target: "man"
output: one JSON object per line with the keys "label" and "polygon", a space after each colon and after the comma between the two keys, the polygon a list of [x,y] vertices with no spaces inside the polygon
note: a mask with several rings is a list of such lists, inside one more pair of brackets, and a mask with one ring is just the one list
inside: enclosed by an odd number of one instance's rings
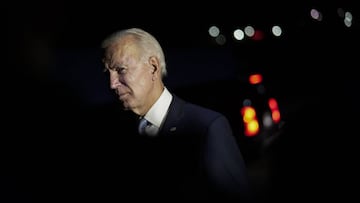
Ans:
{"label": "man", "polygon": [[[116,93],[124,108],[134,113],[144,125],[144,129],[140,125],[138,133],[127,139],[126,150],[122,152],[129,155],[118,162],[122,164],[121,184],[126,185],[124,192],[134,198],[144,198],[152,200],[217,200],[221,201],[234,200],[248,201],[250,196],[249,186],[245,164],[226,117],[219,113],[187,102],[173,94],[167,89],[162,80],[167,73],[164,53],[158,41],[149,33],[141,29],[131,28],[114,33],[104,40],[102,44],[104,51],[104,65],[110,76],[110,86]],[[123,132],[130,127],[119,124],[118,128]],[[126,136],[130,136],[132,131],[126,131]]]}

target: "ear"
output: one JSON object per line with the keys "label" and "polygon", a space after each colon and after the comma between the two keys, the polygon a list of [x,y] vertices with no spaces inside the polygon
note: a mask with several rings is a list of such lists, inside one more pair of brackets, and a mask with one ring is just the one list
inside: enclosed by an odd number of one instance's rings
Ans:
{"label": "ear", "polygon": [[152,67],[152,72],[154,75],[158,75],[158,74],[160,70],[160,66],[159,61],[155,56],[151,56],[149,59],[149,63]]}

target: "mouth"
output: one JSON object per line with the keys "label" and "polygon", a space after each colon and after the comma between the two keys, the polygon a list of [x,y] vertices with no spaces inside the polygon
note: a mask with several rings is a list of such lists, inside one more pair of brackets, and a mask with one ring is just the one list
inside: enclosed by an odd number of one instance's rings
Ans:
{"label": "mouth", "polygon": [[120,93],[122,94],[118,93],[119,98],[120,100],[124,100],[129,94],[130,93]]}
{"label": "mouth", "polygon": [[122,101],[124,101],[130,94],[130,92],[128,91],[121,91],[118,89],[116,89],[115,92],[118,96],[118,98]]}

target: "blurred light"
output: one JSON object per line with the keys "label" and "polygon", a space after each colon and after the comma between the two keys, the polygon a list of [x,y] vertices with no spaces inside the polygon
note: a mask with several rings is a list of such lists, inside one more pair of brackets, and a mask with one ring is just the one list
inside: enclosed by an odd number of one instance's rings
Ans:
{"label": "blurred light", "polygon": [[272,119],[274,123],[279,123],[281,119],[281,117],[278,104],[277,100],[275,98],[271,98],[268,100],[268,104],[270,109],[272,113]]}
{"label": "blurred light", "polygon": [[344,19],[344,23],[347,27],[351,27],[353,18],[351,13],[350,12],[346,12],[345,15]]}
{"label": "blurred light", "polygon": [[258,84],[262,82],[262,78],[263,79],[261,74],[253,74],[249,76],[249,83],[255,85],[253,84]]}
{"label": "blurred light", "polygon": [[211,26],[208,31],[210,36],[212,37],[216,37],[219,36],[220,32],[220,29],[216,26]]}
{"label": "blurred light", "polygon": [[256,30],[253,36],[252,35],[252,39],[257,41],[258,40],[262,40],[264,37],[264,33],[260,30]]}
{"label": "blurred light", "polygon": [[257,120],[252,120],[251,122],[247,123],[245,130],[245,135],[248,136],[255,136],[259,131],[259,122],[258,124]]}
{"label": "blurred light", "polygon": [[278,109],[278,104],[275,98],[270,98],[268,102],[268,104],[271,110]]}
{"label": "blurred light", "polygon": [[348,21],[352,21],[353,19],[351,12],[345,12],[345,19]]}
{"label": "blurred light", "polygon": [[246,26],[244,30],[246,36],[251,37],[255,34],[255,29],[251,26]]}
{"label": "blurred light", "polygon": [[345,17],[345,13],[343,9],[342,8],[338,8],[337,11],[338,14],[340,18],[344,18]]}
{"label": "blurred light", "polygon": [[245,35],[243,31],[240,29],[236,29],[233,34],[233,35],[236,40],[240,40],[244,39]]}
{"label": "blurred light", "polygon": [[349,20],[344,19],[344,22],[345,26],[350,27],[352,26],[352,21],[347,21]]}
{"label": "blurred light", "polygon": [[256,116],[256,112],[254,108],[250,106],[244,106],[241,110],[241,114],[243,118],[244,126],[244,132],[245,136],[255,136],[259,131],[259,123]]}
{"label": "blurred light", "polygon": [[264,113],[263,118],[263,125],[268,128],[272,126],[273,125],[273,121],[272,116],[269,112],[265,112],[267,113]]}
{"label": "blurred light", "polygon": [[338,8],[337,11],[338,16],[343,19],[343,23],[344,21],[345,26],[350,27],[352,26],[353,18],[353,16],[351,12],[347,11],[345,12],[343,8]]}
{"label": "blurred light", "polygon": [[310,14],[312,18],[318,21],[322,21],[322,16],[321,12],[316,9],[311,9]]}
{"label": "blurred light", "polygon": [[243,106],[251,106],[252,104],[251,100],[249,99],[244,99],[243,102]]}
{"label": "blurred light", "polygon": [[273,110],[272,113],[272,118],[274,122],[275,123],[279,123],[281,119],[280,112],[277,108],[276,110]]}
{"label": "blurred light", "polygon": [[283,35],[282,34],[282,30],[280,26],[275,26],[277,25],[273,26],[271,30],[273,35],[278,37],[279,36]]}
{"label": "blurred light", "polygon": [[254,108],[250,106],[246,106],[244,107],[243,107],[241,112],[242,112],[243,117],[243,121],[246,123],[250,122],[254,119],[256,118],[256,113]]}
{"label": "blurred light", "polygon": [[224,45],[226,42],[226,37],[224,35],[220,34],[221,35],[217,36],[215,40],[217,44],[222,45]]}

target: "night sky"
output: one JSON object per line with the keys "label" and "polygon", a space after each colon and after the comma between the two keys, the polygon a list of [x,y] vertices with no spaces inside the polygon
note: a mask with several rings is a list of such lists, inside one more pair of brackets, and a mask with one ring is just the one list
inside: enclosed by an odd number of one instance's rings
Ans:
{"label": "night sky", "polygon": [[[163,47],[167,60],[169,77],[165,79],[168,87],[173,89],[186,87],[189,99],[198,92],[192,92],[191,86],[224,80],[242,79],[251,73],[258,72],[263,73],[267,87],[278,99],[285,114],[291,122],[274,151],[272,173],[275,180],[274,188],[283,189],[293,198],[302,193],[303,187],[296,183],[304,183],[320,199],[339,194],[348,184],[346,180],[352,180],[358,172],[352,164],[358,159],[356,141],[359,109],[358,88],[360,10],[355,1],[279,1],[233,1],[217,3],[208,3],[192,1],[147,2],[95,1],[42,1],[13,2],[6,3],[6,37],[8,65],[2,68],[2,104],[6,111],[2,114],[5,121],[0,148],[5,169],[0,178],[0,198],[21,202],[32,202],[34,196],[39,197],[38,189],[48,189],[47,184],[60,188],[56,183],[61,178],[51,173],[65,170],[76,178],[70,169],[73,164],[80,167],[77,172],[81,175],[81,157],[86,156],[89,163],[96,154],[92,151],[100,140],[106,149],[107,138],[121,132],[121,128],[109,129],[109,123],[126,118],[119,114],[116,98],[110,90],[107,77],[102,71],[100,43],[108,35],[117,30],[132,27],[141,27],[154,35]],[[263,40],[235,42],[231,36],[232,29],[253,25],[265,32]],[[227,44],[219,46],[208,34],[208,28],[212,25],[218,25],[227,37]],[[353,27],[345,27],[337,12],[339,7],[353,12]],[[283,25],[284,35],[279,39],[268,34],[273,23]],[[323,20],[319,22],[309,18],[311,8],[318,8],[323,13]],[[222,90],[231,96],[231,87],[226,87]],[[325,189],[326,193],[318,193],[319,188]],[[338,195],[344,200],[348,195]],[[207,101],[196,101],[203,105]],[[259,176],[260,185],[264,180]],[[224,108],[229,102],[223,102]],[[72,180],[70,175],[66,180]],[[63,166],[58,163],[69,164]]]}

